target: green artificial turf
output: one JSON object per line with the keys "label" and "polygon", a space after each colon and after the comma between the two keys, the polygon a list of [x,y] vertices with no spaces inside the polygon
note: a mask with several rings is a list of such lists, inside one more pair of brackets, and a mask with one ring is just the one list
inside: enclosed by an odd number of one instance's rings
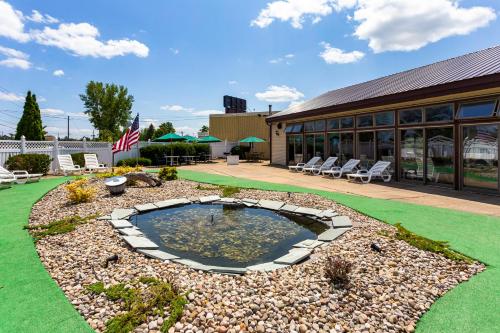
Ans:
{"label": "green artificial turf", "polygon": [[333,200],[374,218],[391,224],[400,223],[406,228],[422,236],[435,240],[449,241],[451,248],[480,261],[488,265],[487,270],[453,289],[437,300],[417,324],[417,332],[500,332],[500,218],[408,203],[343,194],[288,185],[265,182],[178,169],[179,177],[199,182],[239,187],[278,191],[312,193]]}
{"label": "green artificial turf", "polygon": [[51,278],[43,266],[35,249],[33,241],[27,230],[23,230],[23,226],[27,224],[32,205],[51,189],[65,181],[67,178],[54,178],[31,184],[16,185],[8,189],[0,190],[0,333],[19,332],[25,333],[34,332],[68,333],[79,332],[93,332],[92,330],[74,308],[57,285]]}

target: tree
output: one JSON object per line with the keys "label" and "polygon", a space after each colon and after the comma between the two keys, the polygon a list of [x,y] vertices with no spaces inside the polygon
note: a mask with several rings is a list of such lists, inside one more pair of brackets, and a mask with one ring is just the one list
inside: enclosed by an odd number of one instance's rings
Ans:
{"label": "tree", "polygon": [[15,138],[18,140],[24,135],[27,140],[44,141],[44,130],[43,128],[40,110],[38,104],[36,100],[36,95],[32,95],[30,90],[28,91],[25,102],[23,110],[23,114],[17,125],[16,133]]}
{"label": "tree", "polygon": [[149,124],[151,125],[149,127],[144,129],[141,131],[140,140],[145,141],[147,141],[154,138],[155,132],[155,128],[153,124]]}
{"label": "tree", "polygon": [[209,132],[209,127],[207,125],[203,125],[200,130],[200,132],[207,133]]}
{"label": "tree", "polygon": [[118,86],[114,84],[104,84],[101,82],[90,81],[87,85],[85,94],[81,94],[80,97],[84,104],[85,109],[84,113],[89,115],[89,119],[93,126],[99,130],[99,139],[118,139],[121,133],[120,128],[126,127],[131,119],[131,111],[134,100],[133,96],[128,94],[128,90],[123,86]]}
{"label": "tree", "polygon": [[154,138],[157,138],[169,133],[175,133],[175,128],[174,128],[172,123],[170,122],[166,122],[161,124],[160,124],[158,129],[156,129],[154,136]]}

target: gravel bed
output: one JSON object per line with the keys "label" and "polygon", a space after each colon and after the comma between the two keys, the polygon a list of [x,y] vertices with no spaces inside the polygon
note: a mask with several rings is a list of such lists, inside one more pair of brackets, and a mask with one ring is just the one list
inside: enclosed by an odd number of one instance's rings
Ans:
{"label": "gravel bed", "polygon": [[[183,291],[191,290],[188,303],[181,320],[168,332],[413,332],[418,319],[436,299],[455,286],[483,270],[484,266],[478,263],[467,264],[454,262],[438,255],[416,249],[404,242],[381,236],[379,231],[394,232],[394,228],[324,198],[309,194],[292,194],[254,190],[242,190],[233,197],[278,200],[296,205],[321,209],[333,209],[352,218],[355,227],[330,244],[315,250],[310,260],[304,263],[267,273],[251,272],[239,277],[194,271],[184,265],[147,258],[131,250],[107,222],[93,219],[70,233],[48,237],[37,242],[36,248],[45,267],[78,311],[97,332],[105,331],[105,321],[123,312],[123,304],[117,301],[108,301],[104,295],[94,295],[86,292],[85,286],[100,281],[106,285],[129,282],[143,276],[150,276],[170,281]],[[33,207],[29,223],[33,225],[43,224],[72,215],[88,216],[94,214],[108,214],[116,207],[128,208],[138,204],[174,198],[221,194],[220,189],[197,190],[198,183],[180,180],[169,182],[157,188],[139,186],[129,187],[123,196],[111,197],[100,180],[93,180],[93,184],[98,188],[96,201],[75,205],[68,205],[64,187],[60,186],[49,193]],[[324,276],[324,266],[327,256],[338,255],[353,263],[353,270],[350,276],[351,286],[348,290],[334,290]],[[162,323],[168,316],[167,312],[164,317],[152,317],[134,332],[159,332]],[[120,260],[103,269],[103,260],[117,253]],[[380,254],[369,249],[372,242],[377,242],[384,251]]]}

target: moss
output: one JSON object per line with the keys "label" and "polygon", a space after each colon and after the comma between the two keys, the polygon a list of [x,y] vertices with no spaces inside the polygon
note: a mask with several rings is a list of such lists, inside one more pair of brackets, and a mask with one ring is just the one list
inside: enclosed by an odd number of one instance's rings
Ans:
{"label": "moss", "polygon": [[220,188],[217,186],[208,186],[200,184],[198,184],[195,188],[195,189],[199,190],[208,191],[213,190],[217,190]]}
{"label": "moss", "polygon": [[222,193],[223,197],[230,197],[240,192],[240,188],[239,187],[227,186],[222,186]]}
{"label": "moss", "polygon": [[91,219],[95,218],[97,215],[93,215],[83,218],[79,216],[73,216],[65,218],[61,220],[54,221],[50,223],[45,225],[29,226],[25,226],[24,229],[28,229],[32,235],[34,240],[37,241],[48,236],[67,233],[75,230],[76,226],[87,223]]}
{"label": "moss", "polygon": [[395,226],[397,229],[395,236],[396,239],[402,240],[415,247],[422,250],[440,254],[447,258],[455,261],[459,261],[472,262],[472,259],[468,257],[450,249],[448,242],[444,241],[435,241],[418,235],[410,231],[405,228],[398,222]]}

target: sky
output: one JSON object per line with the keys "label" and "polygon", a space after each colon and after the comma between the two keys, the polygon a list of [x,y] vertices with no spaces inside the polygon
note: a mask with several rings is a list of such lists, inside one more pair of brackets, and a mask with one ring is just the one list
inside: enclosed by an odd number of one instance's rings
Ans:
{"label": "sky", "polygon": [[0,134],[13,133],[21,114],[26,92],[30,90],[37,95],[44,125],[49,134],[66,136],[66,117],[70,116],[70,137],[92,136],[93,129],[86,116],[79,95],[84,93],[86,84],[91,80],[124,85],[134,97],[133,114],[140,113],[141,128],[171,120],[178,133],[194,135],[202,125],[208,125],[208,113],[223,113],[222,99],[225,94],[247,99],[248,111],[267,111],[270,103],[274,110],[280,110],[328,91],[500,44],[500,0],[418,0],[283,0],[275,1],[211,0],[145,1],[119,0],[54,1],[0,0]]}

